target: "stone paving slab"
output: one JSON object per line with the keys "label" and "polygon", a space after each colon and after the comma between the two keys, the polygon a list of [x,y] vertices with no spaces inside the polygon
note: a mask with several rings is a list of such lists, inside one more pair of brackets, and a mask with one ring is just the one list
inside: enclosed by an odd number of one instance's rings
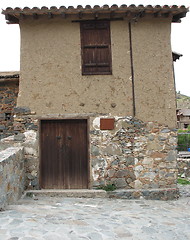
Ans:
{"label": "stone paving slab", "polygon": [[102,198],[54,198],[42,197],[37,199],[29,198],[22,199],[15,205],[10,205],[6,211],[0,213],[0,240],[65,240],[69,239],[74,240],[82,239],[99,240],[125,239],[128,240],[154,239],[169,240],[190,240],[190,192],[182,188],[183,197],[175,201],[138,200],[112,199]]}

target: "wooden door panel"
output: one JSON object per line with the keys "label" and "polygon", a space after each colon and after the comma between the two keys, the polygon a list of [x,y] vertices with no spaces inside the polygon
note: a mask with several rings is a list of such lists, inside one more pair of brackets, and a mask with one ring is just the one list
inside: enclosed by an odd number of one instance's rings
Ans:
{"label": "wooden door panel", "polygon": [[42,188],[55,188],[59,189],[62,188],[66,189],[83,188],[88,188],[88,166],[87,143],[87,120],[45,120],[41,122],[41,161],[40,170],[41,176],[40,176]]}

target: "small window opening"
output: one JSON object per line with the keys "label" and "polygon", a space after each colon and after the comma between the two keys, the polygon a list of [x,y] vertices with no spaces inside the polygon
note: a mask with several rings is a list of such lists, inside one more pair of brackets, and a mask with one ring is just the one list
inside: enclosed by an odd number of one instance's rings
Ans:
{"label": "small window opening", "polygon": [[184,124],[184,128],[187,129],[189,125],[190,124]]}
{"label": "small window opening", "polygon": [[5,113],[5,120],[11,120],[11,113]]}

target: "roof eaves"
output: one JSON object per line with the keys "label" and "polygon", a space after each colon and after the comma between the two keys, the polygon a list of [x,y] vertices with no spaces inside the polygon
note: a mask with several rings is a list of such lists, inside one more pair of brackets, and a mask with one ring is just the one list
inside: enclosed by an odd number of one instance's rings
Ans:
{"label": "roof eaves", "polygon": [[63,6],[58,8],[54,6],[48,8],[44,6],[40,8],[35,7],[31,8],[26,7],[22,8],[17,7],[13,9],[9,7],[2,11],[2,14],[4,14],[9,23],[19,23],[19,19],[23,18],[26,16],[33,16],[34,19],[37,19],[41,15],[53,16],[54,15],[76,15],[80,18],[82,13],[83,14],[106,13],[112,15],[109,13],[125,14],[129,13],[136,14],[140,13],[142,18],[146,14],[151,14],[155,17],[165,17],[172,16],[172,22],[179,22],[181,18],[185,17],[189,9],[184,6],[185,5],[180,6],[174,5],[170,6],[166,5],[162,6],[158,5],[154,6],[150,5],[145,6],[143,5],[139,5],[137,6],[133,4],[128,6],[124,4],[120,6],[115,4],[110,7],[107,5],[103,5],[101,8],[98,4],[93,7],[89,5],[82,7],[82,5],[78,5],[76,8],[72,6],[67,7]]}
{"label": "roof eaves", "polygon": [[19,78],[19,72],[17,71],[15,72],[0,72],[0,79],[6,79]]}
{"label": "roof eaves", "polygon": [[179,58],[183,56],[182,54],[172,51],[173,62],[174,61],[181,59]]}

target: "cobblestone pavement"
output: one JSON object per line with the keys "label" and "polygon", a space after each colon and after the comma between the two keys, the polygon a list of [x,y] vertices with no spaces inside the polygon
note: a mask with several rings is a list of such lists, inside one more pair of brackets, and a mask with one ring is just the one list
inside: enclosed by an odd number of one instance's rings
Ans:
{"label": "cobblestone pavement", "polygon": [[74,240],[83,239],[99,240],[103,239],[114,239],[139,240],[143,239],[147,240],[151,239],[174,240],[190,240],[190,186],[180,188],[183,195],[179,200],[175,201],[132,200],[110,199],[52,198],[39,198],[38,200],[30,199],[24,199],[15,205],[10,205],[6,211],[0,212],[0,240],[53,240],[65,240],[70,239]]}

